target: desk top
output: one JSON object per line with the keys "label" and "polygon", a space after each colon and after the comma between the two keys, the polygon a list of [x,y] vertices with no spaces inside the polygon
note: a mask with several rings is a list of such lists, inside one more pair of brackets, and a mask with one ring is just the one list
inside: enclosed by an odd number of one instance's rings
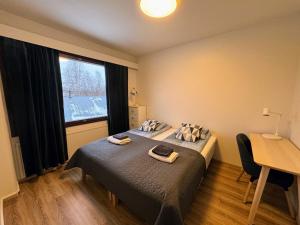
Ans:
{"label": "desk top", "polygon": [[300,150],[292,143],[288,140],[284,138],[280,140],[272,140],[263,138],[261,134],[251,133],[250,136],[254,160],[258,164],[262,166],[266,166],[271,168],[296,175],[300,176]]}

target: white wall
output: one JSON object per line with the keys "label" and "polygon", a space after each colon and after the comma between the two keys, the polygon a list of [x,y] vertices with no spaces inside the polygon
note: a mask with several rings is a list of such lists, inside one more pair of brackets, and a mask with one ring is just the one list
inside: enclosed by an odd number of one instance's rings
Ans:
{"label": "white wall", "polygon": [[291,115],[291,132],[290,137],[293,142],[300,148],[300,58],[299,60],[299,65],[297,77],[295,90],[294,92],[293,107]]}
{"label": "white wall", "polygon": [[66,129],[67,138],[68,152],[69,157],[71,157],[79,147],[81,147],[84,145],[108,135],[108,128],[106,120],[101,122],[99,122],[88,124],[77,126],[70,127]]}
{"label": "white wall", "polygon": [[3,199],[17,193],[19,190],[19,188],[13,164],[12,152],[10,140],[9,130],[8,123],[6,115],[6,108],[5,106],[1,80],[0,81],[0,147],[0,163],[1,167],[0,172],[0,224],[3,225],[2,203]]}
{"label": "white wall", "polygon": [[128,97],[129,105],[135,104],[134,103],[134,101],[131,95],[130,96],[130,91],[134,88],[138,88],[136,87],[137,85],[137,77],[138,71],[134,69],[129,69],[128,72]]}
{"label": "white wall", "polygon": [[201,124],[206,126],[216,133],[218,137],[219,149],[215,156],[218,159],[230,163],[239,165],[240,161],[235,141],[235,135],[240,132],[263,131],[274,132],[274,118],[264,118],[261,114],[262,108],[267,106],[275,111],[283,113],[283,120],[280,127],[281,135],[288,136],[289,127],[288,123],[298,62],[300,19],[292,17],[287,19],[248,28],[179,46],[145,56],[139,59],[139,74],[137,78],[138,88],[140,92],[139,103],[147,104],[149,117],[168,122],[174,126],[179,126],[181,122],[189,122]]}

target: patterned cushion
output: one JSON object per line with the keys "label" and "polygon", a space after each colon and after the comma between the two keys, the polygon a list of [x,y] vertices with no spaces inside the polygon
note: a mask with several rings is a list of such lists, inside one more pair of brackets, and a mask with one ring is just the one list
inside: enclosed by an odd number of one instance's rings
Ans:
{"label": "patterned cushion", "polygon": [[138,130],[148,132],[155,131],[155,129],[161,124],[158,121],[154,120],[147,120],[141,125],[142,126],[138,128]]}
{"label": "patterned cushion", "polygon": [[203,140],[207,139],[210,135],[210,130],[206,128],[202,128],[201,131],[200,135],[200,139]]}
{"label": "patterned cushion", "polygon": [[176,138],[183,141],[194,142],[198,141],[200,139],[202,127],[198,125],[186,123],[183,123],[182,126],[176,135]]}
{"label": "patterned cushion", "polygon": [[161,122],[156,128],[155,130],[158,131],[168,126],[169,126],[169,125],[163,122]]}

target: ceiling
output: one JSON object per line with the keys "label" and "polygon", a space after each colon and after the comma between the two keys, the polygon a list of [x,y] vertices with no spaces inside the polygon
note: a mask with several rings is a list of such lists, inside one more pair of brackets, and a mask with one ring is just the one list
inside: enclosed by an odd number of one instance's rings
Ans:
{"label": "ceiling", "polygon": [[0,0],[0,8],[7,11],[57,29],[75,32],[77,36],[87,37],[95,42],[104,43],[109,46],[136,56],[140,56],[149,53],[202,38],[237,29],[274,18],[288,15],[300,11],[300,0],[180,0],[178,9],[170,16],[166,18],[158,19],[151,18],[143,15],[139,9],[139,0],[133,0],[36,0]]}

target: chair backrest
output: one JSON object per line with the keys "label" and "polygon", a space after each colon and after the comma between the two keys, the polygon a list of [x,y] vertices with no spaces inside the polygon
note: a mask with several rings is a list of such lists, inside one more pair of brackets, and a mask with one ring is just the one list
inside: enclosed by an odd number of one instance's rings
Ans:
{"label": "chair backrest", "polygon": [[252,176],[257,177],[259,176],[260,171],[261,167],[255,163],[253,158],[252,149],[251,143],[249,139],[246,135],[241,133],[236,136],[237,143],[243,168],[246,172]]}

